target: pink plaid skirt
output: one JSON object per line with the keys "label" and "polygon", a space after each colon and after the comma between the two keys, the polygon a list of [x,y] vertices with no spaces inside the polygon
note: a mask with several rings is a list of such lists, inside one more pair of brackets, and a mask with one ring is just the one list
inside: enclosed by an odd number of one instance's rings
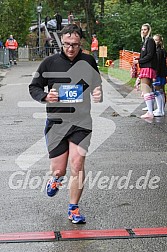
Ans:
{"label": "pink plaid skirt", "polygon": [[156,71],[154,69],[150,68],[142,68],[140,69],[140,73],[139,77],[140,79],[143,78],[156,79]]}

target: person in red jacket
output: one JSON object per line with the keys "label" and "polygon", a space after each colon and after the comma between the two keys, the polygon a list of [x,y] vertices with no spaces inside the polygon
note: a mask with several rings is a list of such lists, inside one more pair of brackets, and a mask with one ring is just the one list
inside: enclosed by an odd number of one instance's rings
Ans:
{"label": "person in red jacket", "polygon": [[98,41],[95,33],[94,35],[93,33],[92,37],[91,50],[92,54],[95,59],[95,60],[98,65]]}
{"label": "person in red jacket", "polygon": [[18,47],[18,43],[17,42],[13,37],[13,35],[9,35],[11,36],[6,40],[5,46],[8,50],[9,48],[9,59],[11,65],[12,63],[12,59],[15,65],[17,64],[16,59],[16,51]]}

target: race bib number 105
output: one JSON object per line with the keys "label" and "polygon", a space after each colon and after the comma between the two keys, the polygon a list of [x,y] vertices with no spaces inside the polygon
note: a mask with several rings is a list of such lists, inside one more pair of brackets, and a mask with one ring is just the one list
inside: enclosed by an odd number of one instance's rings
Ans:
{"label": "race bib number 105", "polygon": [[66,103],[74,103],[83,102],[83,85],[81,84],[74,85],[68,84],[66,85],[61,85],[59,89],[59,102]]}

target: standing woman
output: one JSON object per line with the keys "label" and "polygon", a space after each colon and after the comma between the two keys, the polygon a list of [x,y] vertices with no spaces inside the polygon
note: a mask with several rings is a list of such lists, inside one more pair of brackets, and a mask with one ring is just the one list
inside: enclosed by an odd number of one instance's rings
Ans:
{"label": "standing woman", "polygon": [[154,117],[153,112],[153,108],[154,94],[152,88],[152,83],[153,79],[156,79],[156,51],[156,46],[155,42],[151,36],[151,26],[147,23],[142,25],[141,30],[142,46],[141,50],[140,57],[139,59],[134,59],[134,64],[138,64],[139,63],[140,70],[141,88],[142,91],[144,96],[144,100],[146,104],[148,111],[147,113],[141,116],[141,118],[152,118]]}
{"label": "standing woman", "polygon": [[153,36],[153,38],[156,44],[157,56],[157,77],[155,82],[153,82],[153,84],[155,91],[155,98],[157,106],[157,110],[153,111],[154,116],[164,116],[165,112],[164,113],[165,99],[165,93],[166,75],[166,52],[164,48],[163,38],[161,35],[157,34]]}

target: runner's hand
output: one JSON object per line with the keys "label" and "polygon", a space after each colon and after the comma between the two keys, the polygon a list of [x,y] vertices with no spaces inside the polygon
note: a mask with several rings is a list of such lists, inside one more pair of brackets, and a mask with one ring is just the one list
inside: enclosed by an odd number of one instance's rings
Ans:
{"label": "runner's hand", "polygon": [[100,86],[96,87],[93,91],[92,98],[93,96],[93,102],[96,103],[100,102],[102,94],[101,89],[101,87]]}
{"label": "runner's hand", "polygon": [[49,93],[48,94],[45,99],[45,101],[51,103],[58,102],[58,91],[57,93],[56,89],[50,89]]}

